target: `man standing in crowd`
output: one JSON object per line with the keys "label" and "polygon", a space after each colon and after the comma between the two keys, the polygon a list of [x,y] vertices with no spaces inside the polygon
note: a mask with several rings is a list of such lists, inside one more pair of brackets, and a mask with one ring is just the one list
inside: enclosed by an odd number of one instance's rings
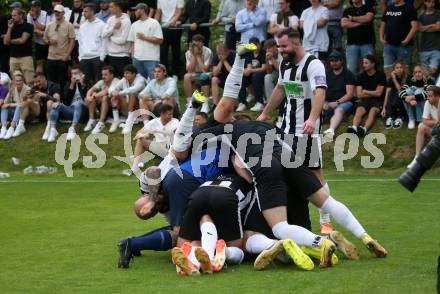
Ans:
{"label": "man standing in crowd", "polygon": [[163,36],[161,27],[159,23],[156,19],[149,17],[149,7],[144,3],[139,3],[134,8],[138,20],[132,24],[128,37],[128,41],[132,43],[132,50],[133,64],[136,68],[138,73],[142,75],[146,79],[154,79],[154,67],[160,62],[160,45],[163,40]]}
{"label": "man standing in crowd", "polygon": [[329,20],[328,9],[324,6],[322,4],[320,0],[311,0],[311,7],[305,9],[301,15],[300,20],[300,28],[303,29],[304,34],[303,39],[303,46],[308,53],[312,54],[322,60],[325,60],[327,53],[329,45],[329,39],[327,27],[328,21]]}
{"label": "man standing in crowd", "polygon": [[241,35],[238,31],[237,33],[235,26],[236,16],[239,11],[245,7],[245,0],[222,0],[219,7],[217,16],[213,23],[216,24],[221,22],[225,24],[225,31],[224,35],[226,47],[230,50],[235,50],[236,44],[240,41]]}
{"label": "man standing in crowd", "polygon": [[41,9],[41,4],[40,0],[35,0],[31,2],[31,9],[27,16],[27,22],[34,26],[34,35],[35,49],[36,71],[39,72],[43,72],[45,64],[48,54],[48,45],[44,43],[43,36],[46,26],[49,22],[49,18],[46,11]]}
{"label": "man standing in crowd", "polygon": [[383,14],[379,30],[380,36],[380,40],[384,46],[383,50],[384,64],[384,70],[387,77],[389,77],[394,63],[397,60],[403,61],[407,66],[411,64],[412,51],[414,46],[413,39],[418,29],[417,12],[413,6],[406,5],[404,0],[393,0],[393,5],[387,8]]}
{"label": "man standing in crowd", "polygon": [[82,72],[85,74],[85,78],[88,82],[93,83],[99,80],[102,66],[105,58],[106,48],[103,36],[103,31],[105,24],[95,16],[95,6],[91,3],[85,4],[83,13],[86,20],[80,27],[78,35],[79,51],[79,59]]}
{"label": "man standing in crowd", "polygon": [[256,2],[258,0],[246,0],[246,8],[242,9],[237,13],[235,25],[237,32],[241,32],[241,43],[248,43],[251,37],[256,37],[261,42],[265,41],[267,28],[266,21],[266,12],[262,7],[257,7]]}
{"label": "man standing in crowd", "polygon": [[29,84],[32,82],[34,73],[34,65],[32,55],[32,44],[33,26],[25,21],[25,14],[23,10],[19,8],[14,8],[11,13],[11,18],[8,22],[8,29],[3,38],[4,45],[10,45],[10,72],[12,73],[18,70],[22,72],[25,78],[26,83]]}
{"label": "man standing in crowd", "polygon": [[131,63],[130,52],[130,45],[127,41],[131,26],[131,21],[127,14],[123,13],[123,2],[117,0],[110,3],[110,8],[113,15],[108,20],[103,31],[103,37],[106,39],[107,59],[108,64],[113,67],[116,75],[120,79],[123,75],[123,69],[126,65]]}
{"label": "man standing in crowd", "polygon": [[359,63],[362,57],[374,53],[374,45],[375,41],[374,24],[373,24],[375,12],[373,7],[363,4],[362,0],[353,0],[351,7],[345,9],[341,21],[341,26],[346,29],[347,39],[346,57],[347,63],[347,68],[354,74],[358,74]]}
{"label": "man standing in crowd", "polygon": [[341,26],[340,21],[343,15],[343,8],[344,0],[331,0],[329,1],[325,1],[324,5],[328,10],[328,14],[329,20],[327,30],[329,38],[329,52],[336,50],[338,51],[342,51],[342,43],[343,31]]}
{"label": "man standing in crowd", "polygon": [[47,65],[46,73],[49,80],[54,82],[61,86],[63,89],[67,81],[68,62],[70,61],[72,51],[75,45],[75,34],[73,25],[67,21],[66,21],[64,16],[65,12],[63,5],[56,5],[54,9],[54,20],[47,25],[43,37],[44,42],[49,46],[48,50]]}
{"label": "man standing in crowd", "polygon": [[[80,62],[79,61],[79,49],[78,36],[80,27],[85,21],[85,17],[83,14],[83,4],[84,6],[83,0],[73,0],[73,5],[72,10],[67,10],[65,7],[65,14],[66,18],[69,22],[73,24],[75,31],[75,35],[76,35],[75,39],[76,41],[74,49],[72,53],[72,60],[76,63]],[[60,3],[61,5],[61,1],[59,1]]]}
{"label": "man standing in crowd", "polygon": [[190,29],[188,30],[187,41],[189,43],[193,36],[199,34],[203,36],[205,40],[205,46],[209,46],[210,35],[210,31],[209,27],[200,27],[199,25],[202,23],[207,23],[210,21],[211,13],[211,4],[209,0],[188,0],[186,3],[181,23],[185,23],[188,21],[190,25]]}
{"label": "man standing in crowd", "polygon": [[96,17],[105,23],[107,23],[108,19],[112,16],[112,11],[111,13],[110,6],[111,0],[99,0],[100,11],[96,14]]}
{"label": "man standing in crowd", "polygon": [[419,58],[421,63],[423,63],[426,69],[429,69],[429,73],[431,78],[435,79],[436,74],[439,67],[440,57],[440,10],[435,10],[435,0],[425,0],[425,9],[423,13],[419,16],[419,30],[421,33],[421,38],[419,50]]}
{"label": "man standing in crowd", "polygon": [[[180,55],[182,30],[176,28],[178,22],[181,16],[184,5],[184,0],[158,0],[157,5],[157,9],[155,17],[161,24],[163,33],[163,41],[160,48],[160,63],[166,66],[167,70],[170,75],[176,74],[177,75],[181,66]],[[168,57],[168,53],[171,46],[172,57],[171,66],[169,68]]]}

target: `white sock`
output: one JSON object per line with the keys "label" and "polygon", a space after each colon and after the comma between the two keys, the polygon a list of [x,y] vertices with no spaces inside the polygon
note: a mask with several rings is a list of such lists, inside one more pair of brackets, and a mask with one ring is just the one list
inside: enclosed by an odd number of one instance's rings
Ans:
{"label": "white sock", "polygon": [[239,264],[243,261],[244,257],[244,253],[243,250],[237,247],[226,247],[226,261],[233,264]]}
{"label": "white sock", "polygon": [[174,135],[173,142],[173,149],[178,152],[186,151],[189,147],[191,139],[196,111],[191,105],[185,111],[182,116],[176,131]]}
{"label": "white sock", "polygon": [[[320,217],[320,224],[327,223],[328,225],[331,221],[330,218],[330,214],[328,213],[324,213],[322,209],[320,207],[319,211]],[[330,190],[327,181],[323,187],[326,192],[330,195]]]}
{"label": "white sock", "polygon": [[201,236],[201,244],[202,248],[206,251],[211,260],[213,260],[217,241],[218,237],[217,232],[217,230],[213,222],[205,222],[200,226]]}
{"label": "white sock", "polygon": [[322,238],[321,236],[317,235],[302,227],[294,225],[290,225],[285,221],[276,224],[272,229],[272,231],[276,238],[281,240],[286,239],[291,239],[300,246],[318,247]]}
{"label": "white sock", "polygon": [[224,96],[226,97],[237,98],[239,94],[241,88],[244,70],[245,59],[240,57],[237,53],[235,59],[235,60],[230,72],[227,77],[225,83],[223,95]]}
{"label": "white sock", "polygon": [[126,119],[126,124],[130,122],[132,122],[133,124],[134,120],[134,116],[133,118],[134,112],[129,111],[128,114],[127,121]]}
{"label": "white sock", "polygon": [[325,212],[329,212],[336,222],[355,235],[356,237],[361,238],[362,235],[366,233],[365,229],[362,226],[359,222],[345,205],[329,196],[327,200],[324,203],[321,208]]}
{"label": "white sock", "polygon": [[262,252],[262,251],[270,248],[278,241],[269,238],[263,234],[257,233],[248,238],[246,242],[245,248],[248,253],[254,254],[258,254]]}
{"label": "white sock", "polygon": [[197,248],[196,246],[192,246],[190,254],[188,255],[188,259],[192,262],[197,269],[200,269],[200,264],[195,255],[195,249]]}
{"label": "white sock", "polygon": [[24,126],[25,121],[23,119],[19,119],[18,127],[19,126]]}
{"label": "white sock", "polygon": [[119,110],[118,109],[114,109],[112,112],[113,116],[113,118],[115,122],[120,120],[119,114]]}

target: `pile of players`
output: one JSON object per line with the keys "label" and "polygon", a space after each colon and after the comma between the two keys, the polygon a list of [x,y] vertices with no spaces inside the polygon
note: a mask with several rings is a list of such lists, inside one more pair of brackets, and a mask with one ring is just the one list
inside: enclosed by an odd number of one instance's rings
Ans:
{"label": "pile of players", "polygon": [[[320,268],[330,267],[339,263],[334,251],[339,250],[346,258],[357,260],[359,256],[358,249],[339,232],[334,230],[323,236],[311,233],[308,205],[309,201],[320,209],[320,213],[329,215],[342,227],[361,240],[368,250],[376,257],[386,257],[388,253],[378,242],[371,237],[347,207],[332,197],[318,177],[309,167],[313,148],[303,148],[302,144],[271,123],[251,120],[243,116],[234,119],[232,115],[241,85],[245,55],[255,50],[255,44],[240,44],[237,48],[237,54],[231,71],[226,81],[224,94],[213,114],[213,118],[202,128],[193,128],[196,109],[201,106],[206,98],[196,91],[177,128],[170,152],[158,166],[149,167],[140,177],[141,196],[134,205],[135,214],[142,219],[148,219],[159,213],[163,213],[170,225],[140,236],[121,239],[118,244],[119,250],[119,268],[128,268],[131,260],[143,250],[170,250],[178,274],[194,276],[221,270],[225,264],[240,264],[246,254],[258,254],[253,265],[258,270],[266,268],[276,259],[282,262],[292,262],[304,270],[313,270],[314,266],[312,259],[318,259]],[[286,47],[279,50],[285,55],[281,68],[292,70],[296,64],[314,62],[312,57],[301,50],[299,36],[287,32],[280,35],[280,47],[285,41]],[[325,79],[318,78],[313,80],[325,83]],[[303,163],[306,158],[309,164],[296,164]],[[304,115],[302,119],[307,120],[308,115]]]}

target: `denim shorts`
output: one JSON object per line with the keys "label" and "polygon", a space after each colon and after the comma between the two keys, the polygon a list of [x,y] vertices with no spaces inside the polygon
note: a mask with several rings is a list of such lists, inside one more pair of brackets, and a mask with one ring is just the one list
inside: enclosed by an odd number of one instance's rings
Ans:
{"label": "denim shorts", "polygon": [[419,53],[419,57],[420,61],[426,68],[433,69],[437,69],[439,65],[440,61],[440,50],[433,50],[431,51],[420,51]]}
{"label": "denim shorts", "polygon": [[411,65],[411,59],[413,47],[413,45],[402,46],[402,45],[398,46],[389,44],[385,44],[383,50],[384,62],[384,66],[385,68],[393,66],[393,65],[398,59],[407,65]]}

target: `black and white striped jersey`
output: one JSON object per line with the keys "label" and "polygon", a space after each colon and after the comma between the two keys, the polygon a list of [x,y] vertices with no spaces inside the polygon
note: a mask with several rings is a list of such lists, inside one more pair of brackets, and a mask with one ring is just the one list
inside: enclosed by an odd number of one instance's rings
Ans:
{"label": "black and white striped jersey", "polygon": [[[312,107],[312,101],[316,88],[322,87],[327,88],[325,68],[322,62],[313,55],[306,53],[297,65],[284,61],[280,64],[278,84],[283,85],[286,96],[283,118],[281,128],[285,133],[299,135],[303,135],[303,124],[309,117]],[[319,134],[320,130],[320,118],[316,123],[315,134]]]}

